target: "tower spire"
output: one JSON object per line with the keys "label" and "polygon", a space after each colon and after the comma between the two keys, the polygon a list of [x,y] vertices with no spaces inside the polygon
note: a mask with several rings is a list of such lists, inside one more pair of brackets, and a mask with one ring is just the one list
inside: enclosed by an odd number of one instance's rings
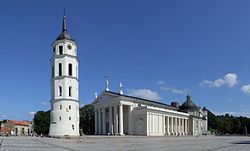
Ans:
{"label": "tower spire", "polygon": [[67,26],[66,21],[66,12],[65,14],[66,10],[64,7],[63,15],[64,13],[63,20],[63,25],[62,29],[63,33],[64,31],[68,31],[67,30],[66,24]]}

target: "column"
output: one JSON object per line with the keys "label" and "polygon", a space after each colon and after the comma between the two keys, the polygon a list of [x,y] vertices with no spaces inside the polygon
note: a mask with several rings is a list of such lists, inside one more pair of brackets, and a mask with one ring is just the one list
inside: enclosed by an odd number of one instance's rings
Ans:
{"label": "column", "polygon": [[102,127],[103,125],[102,131],[103,129],[102,134],[106,134],[106,126],[105,113],[105,106],[102,111],[104,111],[102,113],[103,117],[103,121],[101,122],[103,122]]}
{"label": "column", "polygon": [[120,135],[124,135],[123,132],[123,105],[121,104],[119,104],[119,133]]}
{"label": "column", "polygon": [[110,106],[109,109],[109,134],[112,135],[113,133],[113,127],[112,114],[112,106]]}
{"label": "column", "polygon": [[170,124],[169,120],[169,116],[166,117],[167,122],[166,120],[167,126],[167,135],[170,135],[169,128]]}
{"label": "column", "polygon": [[97,117],[98,119],[97,115],[98,117],[97,113],[98,115],[97,110],[98,109],[95,109],[95,135],[99,134],[98,133],[98,122],[97,124],[98,120]]}
{"label": "column", "polygon": [[188,135],[188,121],[189,120],[185,119],[185,134]]}
{"label": "column", "polygon": [[175,116],[174,120],[175,118],[175,129],[174,127],[175,135],[179,134],[177,132],[177,118]]}
{"label": "column", "polygon": [[180,118],[178,118],[178,135],[181,135],[181,125]]}
{"label": "column", "polygon": [[182,119],[182,134],[185,135],[184,128],[184,119]]}
{"label": "column", "polygon": [[98,134],[101,134],[101,113],[99,108],[98,111]]}
{"label": "column", "polygon": [[117,135],[118,133],[118,118],[117,109],[117,105],[115,105],[114,108],[114,134]]}
{"label": "column", "polygon": [[129,106],[129,110],[128,121],[129,122],[128,125],[129,126],[128,131],[128,132],[131,136],[133,134],[132,130],[133,132],[132,128],[132,124],[133,126],[132,121],[132,108],[133,110],[132,106]]}
{"label": "column", "polygon": [[165,118],[165,116],[163,114],[162,119],[163,119],[162,122],[163,123],[162,126],[163,124],[162,129],[163,135],[166,135],[166,130],[165,123],[166,125],[165,121],[166,123]]}
{"label": "column", "polygon": [[173,117],[171,117],[171,134],[174,135],[174,128],[173,121]]}

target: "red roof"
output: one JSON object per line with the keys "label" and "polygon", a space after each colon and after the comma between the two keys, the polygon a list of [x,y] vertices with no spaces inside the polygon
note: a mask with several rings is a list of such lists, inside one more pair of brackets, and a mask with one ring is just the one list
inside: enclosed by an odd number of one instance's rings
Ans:
{"label": "red roof", "polygon": [[1,127],[0,132],[5,133],[11,133],[11,129],[6,127]]}
{"label": "red roof", "polygon": [[25,121],[21,121],[11,120],[9,121],[16,125],[27,126],[31,125],[27,122]]}

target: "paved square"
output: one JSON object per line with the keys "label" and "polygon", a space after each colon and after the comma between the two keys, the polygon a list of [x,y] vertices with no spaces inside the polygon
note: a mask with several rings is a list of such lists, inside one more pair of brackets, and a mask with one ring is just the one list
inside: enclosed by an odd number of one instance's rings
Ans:
{"label": "paved square", "polygon": [[182,137],[140,137],[130,136],[119,137],[91,136],[86,136],[82,138],[83,142],[79,143],[78,144],[76,139],[61,139],[47,138],[25,137],[0,137],[0,140],[3,140],[0,146],[0,151],[35,151],[33,150],[42,151],[134,151],[132,150],[141,151],[177,151],[227,151],[250,151],[250,137],[242,137],[234,136],[236,137],[226,136],[220,137],[210,136],[206,136],[194,137],[190,136]]}

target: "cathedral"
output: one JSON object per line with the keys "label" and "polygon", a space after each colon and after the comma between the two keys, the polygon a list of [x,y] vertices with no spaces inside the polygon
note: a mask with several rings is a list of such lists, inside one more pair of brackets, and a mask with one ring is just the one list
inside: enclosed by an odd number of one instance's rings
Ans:
{"label": "cathedral", "polygon": [[120,92],[118,93],[109,91],[108,87],[100,95],[95,97],[95,99],[92,104],[94,105],[95,113],[95,135],[135,135],[156,136],[175,135],[173,136],[192,135],[196,135],[194,136],[205,134],[207,133],[207,111],[205,107],[202,109],[194,103],[189,95],[186,97],[186,101],[180,106],[179,106],[178,102],[172,102],[170,106],[164,103],[136,97],[132,96],[124,95],[122,91],[122,87],[120,87]]}
{"label": "cathedral", "polygon": [[52,58],[50,59],[51,67],[51,78],[50,83],[51,81],[51,109],[50,116],[51,114],[50,124],[49,135],[53,137],[66,137],[64,136],[74,137],[79,136],[79,108],[78,85],[78,67],[77,48],[77,44],[70,34],[67,29],[66,22],[66,17],[64,14],[63,20],[62,31],[53,43],[52,46]]}
{"label": "cathedral", "polygon": [[[177,102],[173,102],[169,105],[164,103],[132,96],[124,95],[122,89],[122,85],[120,82],[120,92],[118,93],[110,91],[108,87],[108,80],[106,80],[106,89],[98,96],[96,95],[95,100],[91,103],[94,105],[95,115],[95,135],[135,135],[158,136],[172,135],[176,136],[187,135],[197,135],[206,134],[207,130],[207,111],[205,107],[202,109],[194,104],[190,96],[187,96],[186,101],[181,105]],[[50,137],[63,137],[67,136],[71,137],[75,137],[79,136],[79,96],[78,71],[77,44],[68,31],[66,21],[66,16],[64,15],[63,19],[62,30],[61,32],[52,45],[52,58],[50,59],[51,69],[51,113],[51,119],[49,133]]]}

